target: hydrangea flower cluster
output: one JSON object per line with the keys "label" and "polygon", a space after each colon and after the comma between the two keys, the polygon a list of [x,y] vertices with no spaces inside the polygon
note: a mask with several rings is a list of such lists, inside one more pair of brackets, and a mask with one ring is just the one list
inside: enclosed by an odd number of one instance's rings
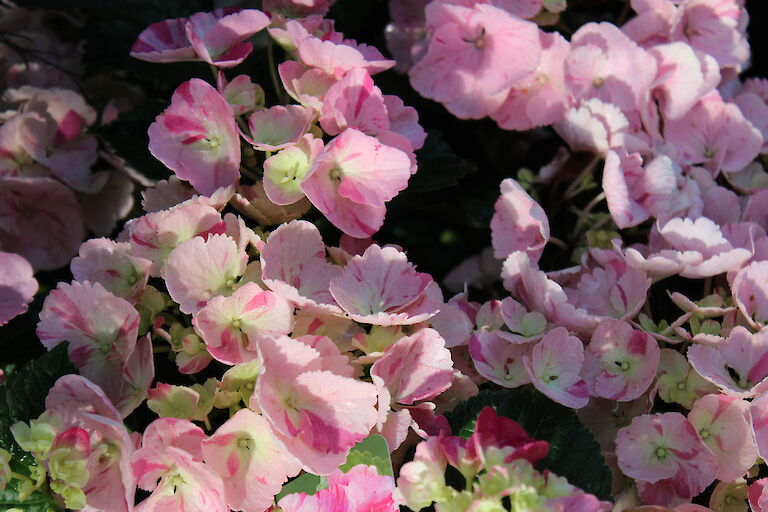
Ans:
{"label": "hydrangea flower cluster", "polygon": [[[119,158],[99,146],[89,127],[115,119],[118,103],[107,105],[100,119],[69,76],[18,57],[26,44],[58,46],[40,14],[9,8],[40,36],[0,32],[15,44],[0,54],[7,73],[0,137],[0,325],[25,312],[39,287],[35,272],[68,265],[73,279],[57,283],[43,300],[35,334],[48,351],[63,343],[78,374],[60,376],[46,396],[44,413],[14,424],[9,432],[31,462],[21,474],[10,452],[0,448],[0,489],[12,482],[21,497],[44,491],[68,509],[111,512],[397,511],[399,506],[443,512],[496,511],[768,511],[768,219],[765,170],[768,81],[739,78],[750,62],[746,8],[741,0],[632,0],[616,24],[587,22],[567,37],[556,30],[566,2],[555,0],[389,0],[392,21],[385,32],[393,59],[336,31],[328,0],[264,0],[262,10],[230,7],[152,23],[137,36],[130,56],[157,65],[188,61],[206,63],[213,76],[191,78],[175,87],[166,109],[147,128],[149,152],[173,174],[142,191],[141,211],[107,238],[131,205],[131,183]],[[385,221],[388,203],[408,186],[427,135],[414,108],[383,91],[377,75],[393,68],[406,75],[413,89],[460,119],[491,118],[503,131],[551,128],[565,144],[539,174],[502,179],[490,219],[488,248],[451,271],[441,283],[415,266],[406,248],[373,240]],[[610,504],[542,466],[550,446],[486,407],[466,439],[453,435],[447,418],[456,404],[487,390],[524,388],[574,411],[594,436],[612,476]],[[268,53],[274,95],[236,68],[262,49]],[[372,435],[385,439],[396,477],[354,453]],[[576,216],[571,237],[561,241],[557,213],[567,205]],[[288,492],[308,474],[323,477],[316,492]],[[555,209],[542,200],[544,187],[562,195]],[[102,170],[100,163],[120,164],[121,170]]]}

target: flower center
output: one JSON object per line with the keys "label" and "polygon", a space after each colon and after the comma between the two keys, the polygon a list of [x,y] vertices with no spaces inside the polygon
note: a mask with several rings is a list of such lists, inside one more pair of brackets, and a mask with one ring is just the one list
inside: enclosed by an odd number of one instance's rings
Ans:
{"label": "flower center", "polygon": [[654,453],[655,457],[660,460],[664,459],[667,455],[668,454],[668,450],[664,447],[657,447],[657,448]]}

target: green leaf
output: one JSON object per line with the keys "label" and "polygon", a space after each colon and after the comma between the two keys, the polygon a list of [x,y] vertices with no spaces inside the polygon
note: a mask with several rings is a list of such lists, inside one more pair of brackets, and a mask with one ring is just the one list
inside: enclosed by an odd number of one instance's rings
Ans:
{"label": "green leaf", "polygon": [[418,171],[410,180],[408,187],[404,193],[420,193],[439,190],[455,186],[467,175],[477,171],[477,167],[472,163],[464,159],[454,152],[438,131],[430,130],[423,147],[416,152]]}
{"label": "green leaf", "polygon": [[313,495],[318,490],[323,489],[321,477],[309,473],[305,473],[286,483],[275,498],[275,502],[277,502],[286,495],[300,493],[304,493],[308,495]]}
{"label": "green leaf", "polygon": [[385,439],[380,434],[373,434],[368,437],[354,446],[351,450],[346,462],[340,468],[343,472],[347,472],[355,466],[361,464],[375,466],[379,474],[383,475],[394,476],[390,458],[389,448]]}
{"label": "green leaf", "polygon": [[7,484],[5,489],[0,491],[0,510],[4,511],[18,509],[24,512],[56,512],[60,511],[52,497],[38,491],[34,492],[23,501],[19,500],[19,494],[17,490],[18,480],[13,480]]}
{"label": "green leaf", "polygon": [[570,483],[585,491],[605,500],[610,499],[611,475],[609,470],[605,465],[599,445],[590,432],[581,422],[573,410],[556,403],[537,391],[528,389],[493,391],[486,390],[464,402],[460,403],[455,409],[446,415],[454,432],[465,439],[472,434],[478,414],[486,406],[492,406],[499,415],[510,418],[518,422],[532,438],[549,442],[550,448],[549,455],[535,466],[540,470],[548,469],[560,476],[567,478]]}
{"label": "green leaf", "polygon": [[45,409],[44,402],[49,390],[60,376],[75,373],[75,368],[69,360],[67,353],[67,343],[61,343],[35,360],[29,362],[21,368],[9,375],[5,385],[0,386],[0,448],[4,448],[13,454],[16,459],[21,461],[30,456],[17,445],[10,432],[10,426],[19,421],[27,421],[38,417]]}

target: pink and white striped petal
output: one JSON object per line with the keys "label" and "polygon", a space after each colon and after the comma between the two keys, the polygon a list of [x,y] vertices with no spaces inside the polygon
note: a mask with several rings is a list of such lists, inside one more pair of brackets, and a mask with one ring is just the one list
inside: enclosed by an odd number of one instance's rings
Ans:
{"label": "pink and white striped petal", "polygon": [[273,499],[287,479],[296,475],[301,469],[300,464],[282,448],[272,435],[268,422],[260,415],[248,409],[241,409],[218,429],[214,434],[202,442],[202,450],[205,463],[210,467],[222,478],[227,505],[232,509],[247,512],[262,512],[272,504]]}
{"label": "pink and white striped petal", "polygon": [[589,394],[586,382],[579,375],[584,359],[584,349],[581,340],[569,334],[565,327],[557,327],[545,335],[533,348],[530,355],[523,355],[523,363],[535,387],[541,392],[560,404],[576,409],[586,406],[589,400]]}
{"label": "pink and white striped petal", "polygon": [[194,317],[194,325],[206,344],[207,351],[216,359],[227,364],[238,364],[247,362],[258,358],[258,340],[264,336],[276,336],[288,334],[291,330],[293,309],[288,301],[271,291],[264,291],[257,284],[248,282],[229,296],[217,296],[210,300]]}

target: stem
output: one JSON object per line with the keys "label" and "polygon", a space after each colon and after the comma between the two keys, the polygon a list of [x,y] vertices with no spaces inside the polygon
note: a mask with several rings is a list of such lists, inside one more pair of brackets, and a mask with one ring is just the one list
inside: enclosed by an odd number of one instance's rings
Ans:
{"label": "stem", "polygon": [[268,40],[267,48],[268,64],[273,88],[279,100],[283,98],[283,94],[277,74],[277,69],[274,52],[274,42],[271,36]]}
{"label": "stem", "polygon": [[572,238],[576,239],[580,231],[581,225],[585,222],[587,217],[592,210],[602,201],[606,198],[605,192],[601,192],[583,209],[579,215],[572,234]]}
{"label": "stem", "polygon": [[554,237],[551,236],[548,241],[549,242],[563,250],[567,250],[568,248],[567,244],[558,238]]}
{"label": "stem", "polygon": [[580,187],[581,181],[589,174],[593,172],[596,165],[601,160],[601,156],[599,154],[595,154],[592,158],[566,190],[563,196],[563,200],[569,200],[577,194],[575,193]]}
{"label": "stem", "polygon": [[171,348],[170,346],[161,346],[159,347],[154,347],[153,349],[153,353],[156,354],[166,353],[170,352]]}
{"label": "stem", "polygon": [[704,285],[704,289],[703,294],[705,297],[711,294],[712,290],[713,280],[713,276],[709,276],[705,278]]}

